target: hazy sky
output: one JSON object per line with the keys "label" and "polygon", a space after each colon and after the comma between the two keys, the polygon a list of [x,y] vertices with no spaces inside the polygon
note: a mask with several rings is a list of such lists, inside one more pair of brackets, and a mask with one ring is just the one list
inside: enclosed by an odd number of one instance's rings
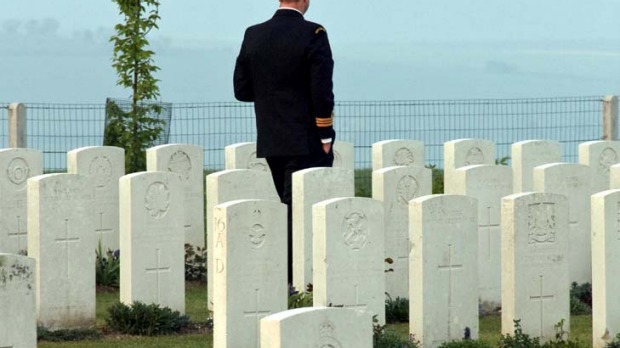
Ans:
{"label": "hazy sky", "polygon": [[[539,97],[620,94],[620,0],[451,0],[391,0],[312,0],[306,19],[321,23],[327,28],[336,62],[335,91],[337,100],[483,98]],[[125,97],[130,93],[115,85],[116,77],[111,67],[111,45],[107,42],[119,18],[115,3],[110,0],[4,0],[0,13],[0,102],[103,102],[108,96]],[[158,73],[163,100],[175,102],[233,101],[231,77],[234,61],[246,26],[269,19],[278,5],[277,0],[162,0],[160,29],[149,37],[156,52],[156,63],[163,69]]]}

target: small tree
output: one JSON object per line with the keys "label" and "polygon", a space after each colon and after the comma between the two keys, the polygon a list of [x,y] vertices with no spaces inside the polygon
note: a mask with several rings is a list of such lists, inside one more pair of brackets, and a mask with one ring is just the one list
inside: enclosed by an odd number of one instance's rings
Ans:
{"label": "small tree", "polygon": [[145,36],[154,28],[158,29],[157,22],[160,18],[158,8],[160,4],[158,0],[113,0],[118,6],[120,15],[124,17],[124,22],[115,26],[116,34],[109,39],[114,43],[113,64],[118,76],[117,84],[132,90],[130,111],[124,111],[120,106],[113,102],[108,104],[107,111],[107,122],[104,137],[104,144],[125,148],[126,171],[130,173],[145,170],[146,166],[145,151],[159,136],[162,131],[163,121],[150,116],[161,112],[161,107],[154,102],[159,96],[158,80],[152,74],[160,69],[153,62],[154,51],[148,50],[149,42]]}

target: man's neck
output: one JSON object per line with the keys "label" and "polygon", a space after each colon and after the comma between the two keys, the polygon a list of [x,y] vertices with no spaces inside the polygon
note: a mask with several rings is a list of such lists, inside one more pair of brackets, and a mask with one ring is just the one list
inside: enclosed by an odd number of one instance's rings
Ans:
{"label": "man's neck", "polygon": [[280,6],[278,10],[292,10],[296,11],[302,15],[303,17],[303,13],[298,9],[293,7],[285,6]]}

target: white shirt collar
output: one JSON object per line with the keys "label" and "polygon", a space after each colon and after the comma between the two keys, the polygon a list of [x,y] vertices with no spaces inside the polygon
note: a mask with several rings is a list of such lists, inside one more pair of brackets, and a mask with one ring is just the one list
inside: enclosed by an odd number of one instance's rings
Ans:
{"label": "white shirt collar", "polygon": [[296,8],[281,6],[283,7],[279,7],[278,10],[292,10],[296,11],[302,15],[303,17],[303,13],[297,9]]}

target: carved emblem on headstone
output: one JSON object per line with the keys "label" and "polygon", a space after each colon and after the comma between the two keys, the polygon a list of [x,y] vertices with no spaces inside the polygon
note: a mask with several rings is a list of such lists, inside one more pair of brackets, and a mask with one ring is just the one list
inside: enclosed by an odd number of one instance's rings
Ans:
{"label": "carved emblem on headstone", "polygon": [[394,157],[393,161],[395,165],[402,166],[409,166],[413,164],[415,159],[413,154],[411,150],[407,148],[402,148],[398,150],[397,150],[394,156]]}
{"label": "carved emblem on headstone", "polygon": [[182,181],[185,181],[189,179],[192,166],[191,160],[188,154],[183,151],[179,150],[172,154],[169,160],[168,167],[169,171],[177,174]]}
{"label": "carved emblem on headstone", "polygon": [[477,147],[472,147],[468,152],[465,159],[465,164],[466,166],[471,165],[483,164],[485,159],[484,155],[481,149]]}
{"label": "carved emblem on headstone", "polygon": [[344,217],[342,229],[343,237],[345,245],[349,246],[353,250],[360,250],[366,246],[368,237],[368,232],[367,217],[361,212],[353,212]]}
{"label": "carved emblem on headstone", "polygon": [[263,162],[259,159],[257,158],[257,154],[256,152],[252,152],[249,156],[247,169],[248,168],[249,169],[262,171],[267,172],[268,170],[268,166]]}
{"label": "carved emblem on headstone", "polygon": [[160,182],[156,182],[151,184],[147,190],[145,198],[145,207],[151,217],[158,219],[164,217],[169,210],[170,202],[170,194],[169,190],[165,184]]}
{"label": "carved emblem on headstone", "polygon": [[400,179],[397,185],[397,192],[398,200],[399,204],[407,206],[409,201],[415,197],[418,192],[419,188],[419,184],[413,176],[407,175]]}
{"label": "carved emblem on headstone", "polygon": [[254,225],[250,227],[249,234],[249,238],[252,248],[256,249],[260,249],[265,244],[266,234],[264,229],[262,225],[258,224],[254,224]]}
{"label": "carved emblem on headstone", "polygon": [[319,329],[320,338],[319,341],[315,346],[317,348],[342,348],[341,344],[334,336],[335,327],[333,323],[329,320],[325,320],[324,322],[320,324]]}
{"label": "carved emblem on headstone", "polygon": [[105,156],[96,156],[92,161],[89,167],[89,174],[93,180],[96,187],[100,188],[106,186],[110,180],[112,172],[112,165],[109,159]]}
{"label": "carved emblem on headstone", "polygon": [[618,163],[618,156],[615,150],[609,147],[604,149],[601,153],[599,157],[599,167],[602,172],[608,174],[610,170],[610,166]]}
{"label": "carved emblem on headstone", "polygon": [[529,205],[528,214],[529,244],[550,243],[555,243],[556,239],[556,226],[555,205],[552,203],[537,203]]}
{"label": "carved emblem on headstone", "polygon": [[20,185],[28,179],[29,175],[30,169],[26,160],[20,157],[12,159],[9,164],[7,170],[7,174],[9,179],[12,183],[16,185]]}

